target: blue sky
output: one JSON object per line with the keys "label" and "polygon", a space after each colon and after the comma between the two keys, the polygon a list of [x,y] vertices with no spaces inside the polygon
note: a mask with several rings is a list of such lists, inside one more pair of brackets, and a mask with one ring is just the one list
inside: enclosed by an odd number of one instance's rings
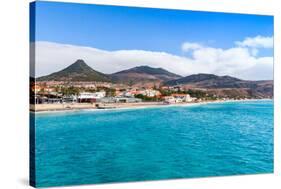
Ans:
{"label": "blue sky", "polygon": [[179,10],[114,6],[108,6],[88,4],[66,3],[36,1],[36,17],[35,40],[37,44],[37,75],[45,75],[57,71],[72,63],[76,60],[82,58],[93,68],[104,73],[111,73],[136,66],[145,65],[153,67],[160,67],[184,76],[199,73],[211,73],[219,75],[230,75],[245,79],[273,79],[273,16],[219,13]]}
{"label": "blue sky", "polygon": [[41,41],[50,41],[85,46],[91,46],[97,48],[109,50],[130,49],[138,49],[156,51],[163,51],[175,54],[181,54],[180,44],[186,41],[203,43],[220,48],[230,48],[234,41],[240,41],[247,37],[260,35],[269,36],[273,35],[273,16],[263,16],[239,14],[232,14],[173,10],[139,8],[133,8],[114,6],[108,6],[68,3],[42,2],[37,2],[37,9],[36,16],[37,22],[36,35],[36,40]]}

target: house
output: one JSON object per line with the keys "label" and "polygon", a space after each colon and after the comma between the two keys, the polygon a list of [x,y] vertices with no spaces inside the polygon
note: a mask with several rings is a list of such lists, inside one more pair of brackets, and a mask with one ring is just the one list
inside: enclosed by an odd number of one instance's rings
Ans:
{"label": "house", "polygon": [[120,91],[116,91],[116,93],[115,93],[117,97],[126,97],[131,98],[135,96],[136,95],[141,94],[145,95],[144,91],[141,91],[135,88],[133,88],[129,89]]}
{"label": "house", "polygon": [[94,95],[96,98],[102,98],[106,96],[106,92],[105,91],[101,91],[99,92],[95,92]]}
{"label": "house", "polygon": [[64,104],[65,103],[73,103],[77,102],[77,96],[75,95],[69,95],[67,96],[63,96],[62,100]]}
{"label": "house", "polygon": [[124,91],[122,94],[122,96],[127,97],[133,97],[134,95],[133,96],[133,91]]}
{"label": "house", "polygon": [[78,99],[78,102],[91,102],[89,103],[95,102],[100,99],[106,96],[106,92],[102,91],[100,92],[93,92],[95,93],[88,92],[84,92],[80,93],[80,94],[77,99]]}
{"label": "house", "polygon": [[115,103],[116,102],[116,98],[114,97],[103,97],[105,98],[101,98],[99,102],[104,103]]}
{"label": "house", "polygon": [[195,100],[197,98],[193,98],[188,94],[172,94],[173,97],[179,102],[191,102]]}
{"label": "house", "polygon": [[158,90],[150,89],[144,89],[146,90],[142,90],[138,91],[138,93],[148,97],[156,97],[161,95],[161,94]]}
{"label": "house", "polygon": [[174,88],[173,86],[171,90],[175,91],[173,92],[178,92],[183,90],[183,88],[179,86],[175,86]]}
{"label": "house", "polygon": [[138,98],[130,97],[116,97],[115,100],[116,103],[133,103],[142,102],[142,100]]}
{"label": "house", "polygon": [[172,96],[167,96],[163,97],[164,99],[164,103],[171,104],[176,103],[176,99]]}
{"label": "house", "polygon": [[170,96],[165,96],[164,98],[164,102],[167,103],[171,104],[172,103],[178,103],[187,102],[191,102],[195,100],[196,98],[189,97],[191,96],[188,94],[173,94]]}
{"label": "house", "polygon": [[60,98],[48,98],[47,101],[48,104],[58,104],[62,103],[62,99]]}

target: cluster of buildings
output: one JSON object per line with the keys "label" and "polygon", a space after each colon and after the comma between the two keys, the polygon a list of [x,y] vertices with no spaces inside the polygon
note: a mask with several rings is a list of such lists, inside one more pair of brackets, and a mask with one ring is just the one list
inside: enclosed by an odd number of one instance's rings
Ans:
{"label": "cluster of buildings", "polygon": [[[66,95],[57,89],[61,87],[65,87],[65,83],[61,82],[45,82],[43,83],[37,83],[32,86],[32,91],[34,95],[35,104],[42,104],[65,103],[121,103],[134,103],[141,102],[144,100],[143,96],[147,99],[152,98],[158,101],[162,101],[167,104],[179,103],[186,102],[191,102],[196,100],[196,98],[192,98],[189,94],[178,94],[174,89],[174,93],[169,96],[163,96],[159,90],[151,88],[135,88],[119,86],[113,86],[109,84],[105,83],[98,83],[86,82],[82,83],[82,82],[71,83],[71,87],[79,88],[79,93],[75,94],[70,94]],[[109,94],[104,90],[95,90],[100,87],[114,89],[114,94]]]}
{"label": "cluster of buildings", "polygon": [[160,91],[153,89],[147,89],[129,88],[130,89],[122,90],[117,90],[116,92],[116,96],[133,97],[139,95],[141,95],[149,97],[160,97],[161,95]]}
{"label": "cluster of buildings", "polygon": [[71,86],[77,88],[86,89],[90,89],[95,90],[99,88],[100,87],[108,88],[115,87],[122,87],[122,85],[113,86],[113,84],[105,82],[72,82],[70,83],[62,81],[49,81],[45,82],[36,81],[36,84],[33,84],[31,87],[33,92],[38,93],[43,91],[46,92],[55,92],[57,87],[66,87]]}
{"label": "cluster of buildings", "polygon": [[163,99],[164,97],[164,102],[169,104],[178,103],[188,102],[192,102],[198,99],[195,99],[197,98],[192,97],[188,94],[173,94],[170,96],[164,96]]}

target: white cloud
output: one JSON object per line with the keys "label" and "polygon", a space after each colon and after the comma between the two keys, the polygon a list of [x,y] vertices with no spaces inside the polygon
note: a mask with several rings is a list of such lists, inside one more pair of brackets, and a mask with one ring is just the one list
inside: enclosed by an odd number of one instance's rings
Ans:
{"label": "white cloud", "polygon": [[203,48],[203,46],[201,44],[197,43],[186,42],[182,44],[182,48],[181,46],[183,52],[187,52],[193,50],[195,50]]}
{"label": "white cloud", "polygon": [[260,79],[272,79],[273,75],[273,57],[256,57],[249,48],[241,47],[235,47],[228,49],[224,49],[200,46],[201,47],[194,45],[190,51],[191,56],[180,56],[174,55],[164,52],[158,52],[139,50],[128,50],[108,51],[95,48],[40,41],[42,42],[36,42],[36,77],[46,75],[64,68],[79,59],[84,59],[87,64],[96,70],[105,73],[112,73],[137,66],[146,65],[153,67],[161,67],[169,71],[185,76],[198,73],[210,73],[220,75],[229,75],[245,79],[257,80]]}
{"label": "white cloud", "polygon": [[257,36],[252,38],[250,37],[249,37],[242,41],[237,41],[234,43],[238,46],[243,47],[262,48],[273,48],[273,36],[269,37],[261,36]]}

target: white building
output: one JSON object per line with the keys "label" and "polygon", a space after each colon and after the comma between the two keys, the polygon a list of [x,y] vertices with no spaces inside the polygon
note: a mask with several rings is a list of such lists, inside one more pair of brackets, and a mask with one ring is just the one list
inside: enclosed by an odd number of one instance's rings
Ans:
{"label": "white building", "polygon": [[104,91],[100,91],[102,92],[93,92],[95,93],[87,92],[83,92],[79,94],[78,99],[79,102],[94,102],[98,99],[100,99],[106,96],[106,92]]}
{"label": "white building", "polygon": [[185,98],[184,96],[184,101],[187,102],[191,102],[196,100],[196,98],[192,97],[188,94],[186,94]]}
{"label": "white building", "polygon": [[151,89],[147,89],[144,91],[144,95],[148,97],[154,97],[160,95],[160,92],[156,90]]}
{"label": "white building", "polygon": [[176,99],[177,99],[178,102],[191,102],[195,100],[197,98],[193,98],[188,94],[173,94],[172,96]]}
{"label": "white building", "polygon": [[164,97],[164,102],[169,103],[178,103],[187,102],[191,102],[195,100],[197,98],[193,98],[188,94],[172,94],[172,96],[168,96]]}
{"label": "white building", "polygon": [[115,102],[120,103],[133,103],[142,102],[142,100],[138,98],[130,97],[116,97],[115,100]]}
{"label": "white building", "polygon": [[172,96],[165,96],[164,98],[164,102],[166,103],[173,104],[171,103],[176,103],[176,99]]}

